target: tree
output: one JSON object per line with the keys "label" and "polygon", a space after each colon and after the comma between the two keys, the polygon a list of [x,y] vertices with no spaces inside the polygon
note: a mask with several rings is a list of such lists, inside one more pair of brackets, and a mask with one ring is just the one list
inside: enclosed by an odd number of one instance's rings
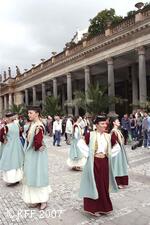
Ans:
{"label": "tree", "polygon": [[109,97],[107,94],[107,87],[105,86],[101,86],[98,84],[94,85],[90,85],[88,89],[86,95],[85,93],[81,91],[77,91],[74,93],[75,97],[75,98],[73,101],[72,105],[76,105],[84,110],[84,111],[94,115],[99,114],[99,113],[108,111],[108,108],[110,104],[114,104],[114,102],[119,101],[118,98],[114,97]]}
{"label": "tree", "polygon": [[21,104],[19,105],[13,104],[10,108],[9,110],[14,113],[18,114],[19,115],[25,115],[26,111],[26,110],[25,106]]}
{"label": "tree", "polygon": [[134,15],[136,12],[136,10],[131,10],[133,11],[129,11],[127,14],[127,17],[130,16]]}
{"label": "tree", "polygon": [[55,98],[54,96],[50,96],[46,97],[46,98],[44,106],[43,104],[44,109],[43,111],[44,115],[49,116],[47,115],[53,116],[57,114],[60,114],[61,112],[61,108],[59,102],[59,98]]}
{"label": "tree", "polygon": [[110,10],[107,9],[103,10],[97,14],[98,15],[94,17],[94,18],[90,20],[90,25],[88,31],[90,36],[94,36],[104,32],[107,27],[108,22],[111,22],[112,25],[115,25],[122,21],[124,19],[120,16],[118,16],[115,14],[115,10],[112,8],[108,9]]}

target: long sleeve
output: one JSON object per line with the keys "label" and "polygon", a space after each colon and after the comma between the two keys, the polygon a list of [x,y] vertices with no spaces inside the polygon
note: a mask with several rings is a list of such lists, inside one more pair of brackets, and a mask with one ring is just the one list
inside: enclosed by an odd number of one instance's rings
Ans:
{"label": "long sleeve", "polygon": [[118,136],[113,132],[111,136],[111,142],[112,148],[117,142],[118,144]]}
{"label": "long sleeve", "polygon": [[53,125],[53,134],[55,134],[55,126],[56,122],[54,120]]}
{"label": "long sleeve", "polygon": [[4,127],[0,129],[0,142],[4,143],[4,136],[5,132],[4,131]]}
{"label": "long sleeve", "polygon": [[76,126],[75,125],[74,131],[74,135],[75,139],[78,139],[79,128]]}
{"label": "long sleeve", "polygon": [[5,141],[6,135],[8,131],[8,127],[6,125],[4,128],[3,126],[0,130],[0,142],[4,143]]}
{"label": "long sleeve", "polygon": [[85,135],[85,141],[87,145],[89,144],[90,136],[90,132],[88,130]]}
{"label": "long sleeve", "polygon": [[85,157],[88,157],[89,155],[89,148],[84,139],[80,139],[77,144],[77,145],[81,152]]}
{"label": "long sleeve", "polygon": [[36,151],[40,149],[41,146],[42,148],[43,140],[43,136],[44,132],[42,127],[41,127],[37,129],[36,130],[34,138],[34,146]]}

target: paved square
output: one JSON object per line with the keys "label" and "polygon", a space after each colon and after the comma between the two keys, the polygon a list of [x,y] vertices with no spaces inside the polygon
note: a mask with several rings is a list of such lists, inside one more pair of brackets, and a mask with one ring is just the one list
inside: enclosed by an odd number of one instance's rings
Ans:
{"label": "paved square", "polygon": [[78,196],[79,185],[80,183],[81,172],[72,171],[68,169],[66,162],[68,154],[69,148],[62,139],[62,147],[52,146],[52,138],[46,136],[46,142],[48,147],[49,161],[49,177],[51,186],[53,190],[50,196],[48,206],[45,211],[40,211],[37,209],[30,209],[23,201],[21,197],[22,184],[12,187],[7,187],[2,179],[2,171],[0,175],[0,225],[19,225],[23,224],[32,225],[44,225],[48,224],[53,225],[90,225],[88,224],[97,225],[103,224],[112,225],[150,225],[150,150],[141,148],[132,151],[129,145],[126,149],[130,164],[129,173],[129,187],[116,193],[111,194],[111,198],[113,203],[114,211],[110,214],[106,216],[96,217],[96,218],[83,212],[82,201]]}

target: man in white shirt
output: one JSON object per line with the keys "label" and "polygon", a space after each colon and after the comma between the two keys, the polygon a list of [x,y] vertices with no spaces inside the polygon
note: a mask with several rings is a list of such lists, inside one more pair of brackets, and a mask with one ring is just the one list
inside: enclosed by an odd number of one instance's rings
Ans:
{"label": "man in white shirt", "polygon": [[66,127],[65,131],[67,138],[66,142],[69,146],[71,143],[71,139],[73,131],[72,117],[70,116],[69,116],[66,123]]}
{"label": "man in white shirt", "polygon": [[53,124],[53,131],[54,139],[53,144],[54,146],[57,141],[57,146],[60,146],[61,137],[62,129],[62,121],[61,121],[59,116],[57,116],[56,115],[55,120]]}

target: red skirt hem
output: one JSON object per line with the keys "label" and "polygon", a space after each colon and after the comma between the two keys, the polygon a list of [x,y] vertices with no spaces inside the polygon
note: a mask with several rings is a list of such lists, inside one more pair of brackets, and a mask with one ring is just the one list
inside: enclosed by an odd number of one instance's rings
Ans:
{"label": "red skirt hem", "polygon": [[111,212],[113,209],[109,194],[109,172],[108,163],[108,159],[107,157],[103,158],[96,158],[95,156],[94,161],[94,173],[95,181],[99,197],[100,198],[96,199],[84,198],[84,211],[86,211],[90,213],[98,213],[105,214]]}
{"label": "red skirt hem", "polygon": [[117,184],[118,185],[128,185],[128,176],[119,176],[121,177],[117,176],[119,177],[115,177]]}

